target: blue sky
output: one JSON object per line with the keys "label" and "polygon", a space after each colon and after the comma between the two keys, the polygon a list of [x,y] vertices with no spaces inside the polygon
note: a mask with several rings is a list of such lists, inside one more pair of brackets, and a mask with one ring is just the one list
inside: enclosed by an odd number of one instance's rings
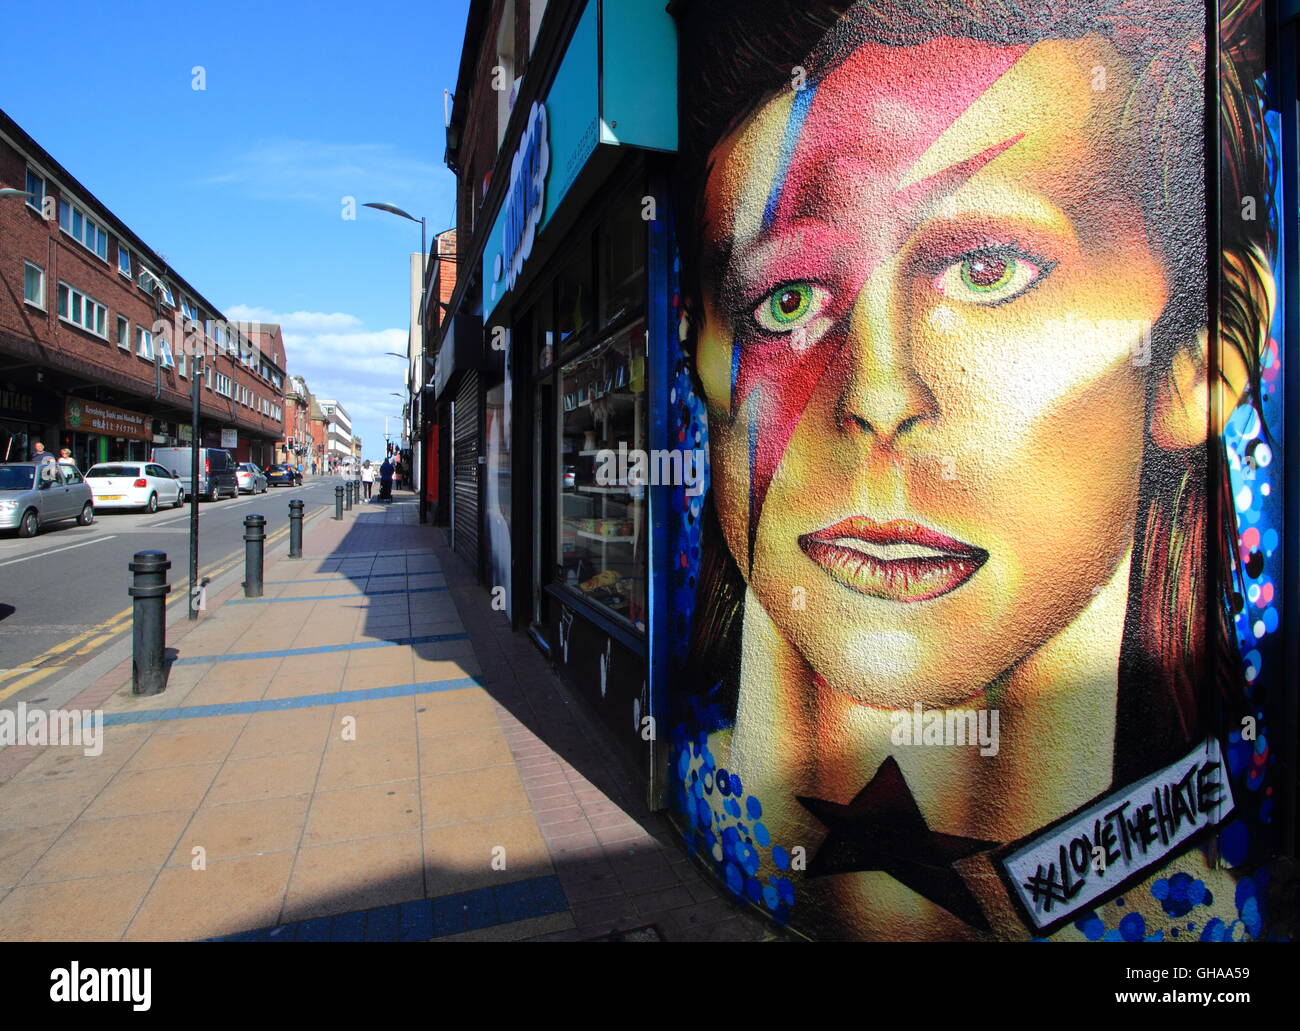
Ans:
{"label": "blue sky", "polygon": [[[409,319],[408,255],[419,251],[420,226],[360,205],[382,199],[429,220],[429,235],[454,225],[454,178],[444,165],[443,90],[454,90],[469,0],[346,3],[250,2],[243,0],[111,3],[64,0],[55,19],[39,16],[40,39],[20,32],[9,39],[0,68],[0,106],[228,317],[278,321],[285,327],[290,375],[302,374],[316,395],[337,398],[349,410],[369,456],[383,453],[383,415],[399,425],[404,365],[383,351],[405,351]],[[342,218],[344,196],[356,198],[356,220]],[[203,68],[205,90],[194,89],[196,65]]]}

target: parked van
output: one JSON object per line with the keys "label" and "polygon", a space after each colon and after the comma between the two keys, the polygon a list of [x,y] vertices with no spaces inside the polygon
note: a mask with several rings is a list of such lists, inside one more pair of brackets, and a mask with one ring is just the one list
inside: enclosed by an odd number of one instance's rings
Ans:
{"label": "parked van", "polygon": [[152,450],[152,461],[162,466],[184,482],[187,494],[194,493],[207,500],[217,500],[223,496],[237,497],[239,493],[237,474],[238,464],[227,450],[215,448],[201,448],[199,455],[199,485],[196,492],[190,482],[191,472],[191,449],[187,447],[159,447]]}

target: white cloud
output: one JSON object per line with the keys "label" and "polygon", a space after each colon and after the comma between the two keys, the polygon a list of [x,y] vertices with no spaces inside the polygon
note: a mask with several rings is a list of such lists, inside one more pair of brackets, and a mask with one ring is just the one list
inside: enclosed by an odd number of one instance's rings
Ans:
{"label": "white cloud", "polygon": [[[298,139],[261,140],[241,152],[226,155],[222,171],[201,181],[236,186],[249,196],[266,200],[328,201],[337,205],[341,196],[372,190],[377,198],[426,196],[431,182],[451,174],[439,164],[411,157],[389,143],[346,143]],[[358,197],[359,202],[375,197]]]}
{"label": "white cloud", "polygon": [[395,328],[368,330],[360,318],[350,314],[301,311],[279,312],[264,307],[236,304],[225,310],[232,320],[277,323],[282,327],[289,376],[302,376],[315,397],[338,400],[351,416],[356,434],[362,436],[367,454],[382,455],[384,416],[388,416],[393,437],[400,435],[400,415],[404,399],[390,396],[395,393],[405,394],[405,363],[385,352],[407,353],[408,330]]}

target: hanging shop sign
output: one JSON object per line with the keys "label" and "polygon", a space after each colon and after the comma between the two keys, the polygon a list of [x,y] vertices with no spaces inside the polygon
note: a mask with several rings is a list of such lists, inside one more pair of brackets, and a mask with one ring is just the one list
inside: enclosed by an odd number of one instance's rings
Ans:
{"label": "hanging shop sign", "polygon": [[152,436],[152,420],[148,416],[96,402],[70,398],[66,401],[64,423],[66,428],[71,430],[137,440],[150,440]]}
{"label": "hanging shop sign", "polygon": [[225,449],[229,449],[236,448],[238,444],[238,433],[237,429],[229,428],[223,428],[221,431],[221,442],[220,446]]}

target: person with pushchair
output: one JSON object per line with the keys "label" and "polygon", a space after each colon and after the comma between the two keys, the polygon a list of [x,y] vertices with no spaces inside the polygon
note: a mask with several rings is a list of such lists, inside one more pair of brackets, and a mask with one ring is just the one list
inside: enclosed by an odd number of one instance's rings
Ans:
{"label": "person with pushchair", "polygon": [[380,468],[379,474],[380,480],[380,491],[377,500],[392,503],[393,473],[393,465],[390,457],[386,457]]}

